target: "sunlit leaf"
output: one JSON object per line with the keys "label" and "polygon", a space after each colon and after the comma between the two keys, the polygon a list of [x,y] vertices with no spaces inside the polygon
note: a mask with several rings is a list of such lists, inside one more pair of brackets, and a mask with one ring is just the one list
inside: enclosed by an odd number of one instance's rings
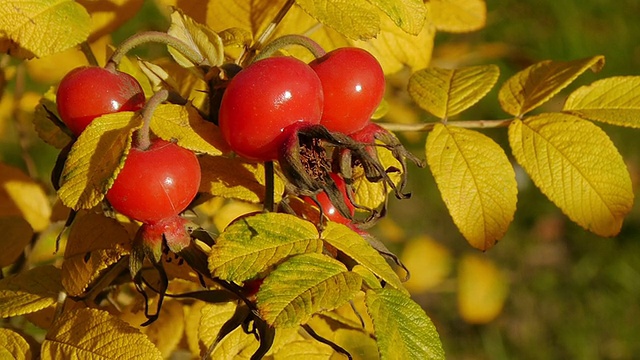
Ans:
{"label": "sunlit leaf", "polygon": [[475,104],[488,93],[495,84],[499,76],[499,68],[494,65],[481,65],[455,69],[427,68],[414,73],[409,80],[408,89],[409,93],[413,99],[420,107],[438,117],[443,119],[461,112]]}
{"label": "sunlit leaf", "polygon": [[27,221],[21,217],[13,216],[8,216],[6,217],[0,217],[0,229],[2,229],[2,237],[0,237],[0,248],[3,250],[0,253],[0,269],[12,264],[24,251],[26,246],[31,242],[33,235],[33,230]]}
{"label": "sunlit leaf", "polygon": [[298,218],[292,215],[277,213],[264,213],[242,218],[231,224],[221,234],[212,248],[209,257],[209,269],[214,276],[226,280],[241,282],[252,278],[289,257],[298,254],[322,251],[322,242],[315,226],[310,222]]}
{"label": "sunlit leaf", "polygon": [[363,331],[346,328],[340,328],[335,330],[335,336],[333,340],[339,345],[349,352],[349,354],[353,356],[353,359],[361,360],[378,359],[380,358],[378,348],[376,341],[372,336],[372,335]]}
{"label": "sunlit leaf", "polygon": [[640,76],[622,76],[620,77],[613,77],[599,80],[587,86],[584,86],[574,91],[566,100],[563,110],[586,119],[593,120],[615,125],[636,128],[640,128]]}
{"label": "sunlit leaf", "polygon": [[599,71],[604,65],[604,56],[595,56],[593,57],[565,62],[546,60],[530,66],[514,75],[503,84],[499,92],[498,97],[503,110],[512,115],[519,117],[543,104],[571,83],[580,75],[590,68],[595,72]]}
{"label": "sunlit leaf", "polygon": [[102,271],[118,261],[125,255],[129,254],[130,238],[126,229],[116,220],[97,213],[89,213],[76,219],[71,229],[64,254],[64,261],[62,265],[62,284],[70,296],[80,296],[88,286]]}
{"label": "sunlit leaf", "polygon": [[299,341],[292,342],[286,345],[273,355],[274,360],[302,359],[309,360],[329,360],[334,351],[329,346],[321,344],[314,340],[297,340]]}
{"label": "sunlit leaf", "polygon": [[362,277],[364,284],[368,287],[372,289],[377,289],[382,287],[380,281],[373,272],[368,269],[362,265],[357,264],[350,270],[358,274]]}
{"label": "sunlit leaf", "polygon": [[200,343],[199,334],[200,334],[199,329],[202,308],[207,304],[202,301],[196,300],[189,306],[184,306],[183,308],[185,312],[184,321],[184,330],[186,342],[189,350],[194,358],[202,356],[202,352],[205,351],[205,347],[203,343]]}
{"label": "sunlit leaf", "polygon": [[33,356],[29,343],[18,333],[9,329],[0,328],[0,358],[8,360],[30,360]]}
{"label": "sunlit leaf", "polygon": [[188,59],[176,49],[169,47],[169,51],[172,57],[183,67],[191,67],[201,65],[217,66],[221,65],[224,59],[224,51],[222,41],[216,33],[205,26],[196,22],[179,10],[175,10],[171,15],[171,26],[169,27],[168,34],[184,42],[191,50],[200,55],[199,59]]}
{"label": "sunlit leaf", "polygon": [[24,218],[36,232],[46,229],[49,225],[51,213],[51,206],[47,195],[41,185],[20,170],[0,162],[0,216],[16,216]]}
{"label": "sunlit leaf", "polygon": [[373,321],[379,351],[381,359],[444,359],[445,357],[441,342],[435,327],[422,308],[410,298],[404,294],[394,289],[384,288],[386,289],[370,290],[366,292],[366,301],[368,312]]}
{"label": "sunlit leaf", "polygon": [[257,295],[257,303],[260,314],[271,326],[293,327],[304,323],[310,319],[312,315],[320,311],[333,309],[347,302],[354,297],[360,289],[362,280],[358,274],[348,271],[342,263],[325,255],[309,253],[295,256],[282,263],[266,277]]}
{"label": "sunlit leaf", "polygon": [[206,25],[210,27],[213,31],[219,32],[229,28],[239,28],[250,29],[252,35],[254,39],[261,35],[264,30],[273,19],[280,9],[285,4],[287,0],[221,0],[208,3],[206,15]]}
{"label": "sunlit leaf", "polygon": [[14,276],[5,278],[0,281],[0,315],[2,318],[30,313],[43,309],[56,303],[59,294],[63,289],[61,283],[61,275],[60,270],[52,266],[41,266],[20,273]]}
{"label": "sunlit leaf", "polygon": [[98,1],[92,0],[77,0],[89,13],[91,17],[91,33],[89,37],[89,42],[112,33],[119,28],[136,14],[143,4],[143,0],[102,0]]}
{"label": "sunlit leaf", "polygon": [[84,308],[65,312],[56,320],[46,336],[42,346],[42,357],[56,359],[140,359],[162,359],[161,353],[151,342],[148,338],[137,329],[129,325],[125,322],[103,310]]}
{"label": "sunlit leaf", "polygon": [[551,113],[514,121],[509,128],[509,142],[516,160],[524,168],[538,188],[572,220],[584,228],[601,236],[614,236],[619,232],[625,215],[631,210],[634,197],[629,173],[621,156],[607,135],[599,128],[592,123],[571,115],[556,113]]}
{"label": "sunlit leaf", "polygon": [[222,137],[219,128],[211,122],[205,121],[194,107],[188,105],[184,106],[171,104],[165,104],[160,106],[154,111],[151,123],[151,130],[157,135],[167,141],[176,141],[179,146],[193,151],[205,153],[211,155],[220,155],[223,151],[227,151],[227,146]]}
{"label": "sunlit leaf", "polygon": [[363,0],[342,1],[322,0],[296,0],[296,3],[309,14],[320,22],[334,29],[348,38],[364,40],[375,37],[380,32],[380,18],[375,8],[370,2]]}
{"label": "sunlit leaf", "polygon": [[132,139],[132,133],[142,125],[142,119],[131,112],[119,112],[105,115],[93,120],[89,126],[84,130],[72,148],[63,170],[61,178],[61,187],[58,191],[58,195],[64,205],[73,209],[88,209],[98,204],[103,198],[108,189],[112,186],[113,182],[123,165],[131,145]]}
{"label": "sunlit leaf", "polygon": [[400,28],[409,34],[416,35],[421,31],[425,23],[426,15],[426,7],[423,0],[371,0],[369,1],[381,10]]}
{"label": "sunlit leaf", "polygon": [[516,209],[517,196],[517,186],[514,170],[502,148],[490,138],[476,131],[441,124],[437,124],[427,138],[426,148],[427,160],[443,199],[456,225],[471,245],[482,250],[488,250],[503,236],[512,220]]}
{"label": "sunlit leaf", "polygon": [[400,257],[404,265],[408,268],[411,273],[410,279],[403,284],[412,294],[417,294],[422,293],[439,285],[444,281],[451,271],[453,259],[449,249],[445,246],[425,235],[406,241],[406,243]]}
{"label": "sunlit leaf", "polygon": [[458,307],[461,317],[469,323],[480,324],[488,323],[499,315],[503,307],[508,291],[508,285],[505,277],[496,266],[493,262],[478,255],[466,255],[461,259],[459,264],[457,284],[458,288],[457,297]]}
{"label": "sunlit leaf", "polygon": [[369,244],[364,238],[344,225],[332,222],[328,222],[322,233],[323,240],[330,244],[346,255],[372,272],[383,280],[389,285],[404,293],[408,294],[397,275],[390,266],[382,255],[372,247]]}
{"label": "sunlit leaf", "polygon": [[55,94],[54,89],[49,89],[42,97],[35,109],[33,123],[36,131],[39,137],[48,144],[58,149],[62,149],[72,141],[72,138],[58,127],[50,118],[50,116],[58,116],[55,101]]}
{"label": "sunlit leaf", "polygon": [[[241,326],[234,329],[226,329],[225,327],[233,319],[236,314],[246,318],[246,308],[242,309],[238,309],[237,303],[206,304],[202,308],[198,334],[200,343],[207,348],[211,347],[218,339],[219,341],[213,349],[210,359],[236,359],[238,354],[247,347],[251,347],[257,350],[258,342],[252,334],[245,333]],[[218,337],[223,329],[231,332],[219,340]]]}
{"label": "sunlit leaf", "polygon": [[431,19],[439,31],[452,32],[456,33],[461,32],[467,32],[480,29],[485,26],[486,18],[486,5],[484,0],[429,0]]}
{"label": "sunlit leaf", "polygon": [[183,306],[180,301],[164,301],[160,313],[159,318],[148,326],[142,327],[139,325],[147,321],[143,308],[136,311],[132,309],[122,312],[120,318],[139,330],[148,337],[151,342],[161,351],[163,359],[168,359],[177,347],[181,340],[184,333],[185,326]]}
{"label": "sunlit leaf", "polygon": [[149,80],[154,93],[161,89],[165,89],[176,92],[186,99],[195,107],[202,110],[208,108],[208,90],[207,83],[202,79],[195,75],[194,72],[181,66],[169,58],[164,58],[153,61],[153,63],[146,61],[139,61],[138,63],[141,70]]}
{"label": "sunlit leaf", "polygon": [[217,229],[221,231],[236,220],[246,215],[260,213],[263,209],[263,207],[257,204],[245,202],[246,201],[234,201],[232,200],[227,203],[218,210],[214,215],[213,222]]}
{"label": "sunlit leaf", "polygon": [[89,15],[83,7],[74,1],[66,0],[43,0],[39,1],[21,0],[5,0],[0,8],[0,52],[8,52],[14,56],[22,58],[40,57],[56,53],[72,47],[87,39],[90,28],[90,20]]}
{"label": "sunlit leaf", "polygon": [[[383,182],[371,182],[366,179],[364,171],[362,167],[355,167],[353,175],[353,181],[354,199],[355,203],[372,209],[376,209],[385,202],[389,193],[394,190]],[[395,159],[390,151],[382,147],[378,147],[377,152],[380,163],[387,169],[402,169],[401,164]],[[394,183],[398,184],[400,180],[401,174],[395,171],[387,173]]]}

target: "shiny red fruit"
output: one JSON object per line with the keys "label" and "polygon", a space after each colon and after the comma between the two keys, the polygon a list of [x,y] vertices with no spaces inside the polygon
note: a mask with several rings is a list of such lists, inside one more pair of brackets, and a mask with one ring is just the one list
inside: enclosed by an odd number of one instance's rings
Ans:
{"label": "shiny red fruit", "polygon": [[[316,197],[324,215],[328,220],[346,225],[352,223],[352,220],[342,215],[340,212],[331,201],[325,192],[321,192],[316,195]],[[352,217],[353,217],[355,210],[354,206],[349,199],[347,194],[346,183],[340,175],[333,173],[329,174],[336,184]],[[303,197],[303,200],[312,205],[316,206],[318,205],[311,197]]]}
{"label": "shiny red fruit", "polygon": [[135,111],[141,109],[145,102],[145,97],[142,89],[137,80],[130,75],[119,71],[111,71],[100,67],[88,66],[74,69],[65,75],[58,87],[56,99],[58,112],[62,121],[68,126],[72,133],[78,136],[95,118],[106,114],[124,111]]}
{"label": "shiny red fruit", "polygon": [[234,152],[246,158],[261,161],[276,160],[278,149],[285,137],[284,133],[286,128],[294,124],[318,124],[322,115],[323,97],[321,84],[315,72],[306,63],[291,57],[273,57],[257,61],[239,72],[230,82],[224,93],[219,110],[219,125],[224,138]]}
{"label": "shiny red fruit", "polygon": [[132,148],[121,171],[118,175],[113,185],[106,195],[107,201],[119,212],[129,217],[142,222],[152,224],[177,215],[186,209],[197,193],[201,179],[201,171],[199,163],[194,153],[175,144],[159,139],[155,139],[148,150]]}
{"label": "shiny red fruit", "polygon": [[324,105],[321,123],[329,130],[346,134],[350,134],[363,128],[368,122],[383,98],[385,87],[385,80],[383,70],[374,56],[360,48],[347,47],[336,49],[313,61],[309,64],[316,72],[322,83],[324,98]]}

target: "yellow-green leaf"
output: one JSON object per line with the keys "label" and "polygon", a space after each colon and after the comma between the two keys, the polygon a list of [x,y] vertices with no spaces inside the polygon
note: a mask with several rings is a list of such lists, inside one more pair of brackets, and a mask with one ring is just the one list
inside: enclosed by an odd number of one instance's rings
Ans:
{"label": "yellow-green leaf", "polygon": [[350,270],[358,274],[362,277],[364,285],[372,289],[377,289],[382,287],[380,281],[375,274],[362,265],[357,264]]}
{"label": "yellow-green leaf", "polygon": [[506,277],[501,272],[493,262],[478,255],[466,255],[460,261],[458,266],[457,293],[457,297],[458,309],[462,318],[469,323],[480,324],[488,323],[497,317],[502,310],[508,291],[508,285]]}
{"label": "yellow-green leaf", "polygon": [[65,312],[55,321],[46,336],[42,346],[42,357],[54,359],[138,359],[143,360],[162,359],[161,353],[151,342],[148,338],[137,329],[105,311],[87,308],[83,308]]}
{"label": "yellow-green leaf", "polygon": [[542,105],[572,82],[580,75],[590,68],[595,72],[599,71],[604,65],[604,56],[595,56],[593,57],[570,61],[556,61],[546,60],[530,66],[514,75],[504,83],[499,92],[498,97],[503,110],[512,115],[520,117],[524,114]]}
{"label": "yellow-green leaf", "polygon": [[429,0],[431,18],[435,25],[437,30],[456,33],[461,32],[468,32],[480,29],[485,26],[486,18],[486,5],[484,0]]}
{"label": "yellow-green leaf", "polygon": [[0,269],[12,264],[23,252],[26,246],[30,243],[33,236],[33,230],[29,223],[21,217],[13,216],[8,216],[6,217],[0,217],[0,229],[2,229],[2,237],[0,237],[0,247],[2,251],[0,254]]}
{"label": "yellow-green leaf", "polygon": [[233,302],[226,303],[212,304],[205,304],[200,311],[201,316],[199,324],[198,333],[199,342],[208,348],[218,341],[208,358],[209,359],[231,360],[239,358],[238,356],[244,349],[249,348],[254,351],[259,346],[258,342],[254,336],[245,332],[240,325],[221,339],[218,338],[222,330],[230,330],[225,328],[235,315],[247,316],[247,308],[238,308],[237,304]]}
{"label": "yellow-green leaf", "polygon": [[486,250],[492,247],[505,233],[514,216],[517,200],[517,187],[514,170],[502,148],[490,138],[476,131],[441,124],[437,124],[427,138],[426,146],[427,160],[443,199],[455,223],[470,244],[476,248]]}
{"label": "yellow-green leaf", "polygon": [[171,24],[167,33],[184,42],[191,50],[200,55],[199,59],[188,59],[176,49],[169,47],[169,52],[174,59],[182,66],[187,68],[200,65],[217,66],[221,65],[224,60],[224,51],[221,38],[213,31],[207,27],[196,22],[179,10],[174,10],[171,16]]}
{"label": "yellow-green leaf", "polygon": [[61,149],[68,145],[72,138],[58,127],[50,118],[50,111],[53,115],[58,116],[55,101],[55,92],[53,88],[50,88],[42,97],[35,109],[33,123],[36,131],[39,137],[48,144],[58,149]]}
{"label": "yellow-green leaf", "polygon": [[329,360],[334,351],[327,345],[322,344],[314,340],[299,340],[287,344],[273,355],[274,360],[304,359],[307,360]]}
{"label": "yellow-green leaf", "polygon": [[58,195],[64,205],[76,210],[92,208],[100,202],[112,184],[123,165],[131,145],[132,139],[132,133],[142,125],[142,118],[131,112],[120,112],[102,116],[93,120],[89,126],[83,131],[72,148],[64,167],[61,178],[61,187],[58,191]]}
{"label": "yellow-green leaf", "polygon": [[375,334],[381,359],[445,359],[444,351],[436,329],[432,322],[421,307],[406,295],[394,289],[385,288],[376,290],[370,290],[366,292],[366,298],[367,310],[373,321]]}
{"label": "yellow-green leaf", "polygon": [[403,286],[400,279],[381,254],[371,246],[363,237],[344,225],[332,222],[328,222],[326,227],[321,234],[323,240],[336,248],[373,273],[389,285],[404,293],[409,294]]}
{"label": "yellow-green leaf", "polygon": [[64,254],[64,261],[62,265],[62,284],[70,296],[80,296],[91,282],[96,279],[100,272],[115,263],[129,253],[130,243],[130,237],[124,226],[116,220],[97,213],[88,213],[75,220],[70,231]]}
{"label": "yellow-green leaf", "polygon": [[61,283],[61,275],[60,270],[52,266],[40,266],[32,269],[4,279],[0,280],[0,316],[2,318],[32,313],[50,306],[56,303],[59,294],[63,289]]}
{"label": "yellow-green leaf", "polygon": [[[365,173],[363,168],[360,166],[354,169],[353,176],[353,186],[355,203],[371,209],[376,209],[386,201],[388,195],[393,189],[382,181],[376,182],[371,182],[366,179]],[[393,168],[398,169],[402,169],[401,164],[393,156],[390,150],[383,147],[377,147],[377,154],[381,164],[387,169]],[[395,171],[387,173],[396,186],[401,178],[401,174]]]}
{"label": "yellow-green leaf", "polygon": [[183,303],[179,301],[169,300],[165,300],[162,305],[158,319],[148,326],[140,326],[148,320],[142,307],[136,311],[130,308],[120,314],[120,318],[138,329],[149,338],[149,339],[160,351],[164,359],[168,359],[177,347],[183,336],[185,329],[185,323],[183,307]]}
{"label": "yellow-green leaf", "polygon": [[151,130],[158,136],[168,141],[177,141],[178,146],[197,152],[205,153],[211,155],[219,155],[227,151],[227,146],[223,139],[218,127],[212,123],[204,120],[193,106],[187,105],[164,104],[157,107],[153,114],[151,124]]}
{"label": "yellow-green leaf", "polygon": [[621,76],[599,80],[587,86],[581,87],[575,91],[567,98],[563,110],[586,119],[593,120],[620,126],[640,128],[640,76]]}
{"label": "yellow-green leaf", "polygon": [[11,360],[31,360],[33,355],[29,343],[21,335],[14,331],[8,329],[0,328],[0,359]]}
{"label": "yellow-green leaf", "polygon": [[590,122],[571,115],[559,113],[548,113],[529,118],[523,121],[517,119],[509,126],[509,141],[515,158],[530,176],[538,188],[572,220],[584,228],[601,236],[615,236],[620,230],[624,216],[631,210],[634,197],[629,173],[621,156],[605,132]]}
{"label": "yellow-green leaf", "polygon": [[420,107],[438,117],[444,119],[462,112],[476,103],[488,93],[495,84],[499,76],[499,68],[494,65],[481,65],[455,69],[427,68],[414,73],[409,80],[408,89],[409,93],[413,99]]}
{"label": "yellow-green leaf", "polygon": [[86,10],[80,5],[74,1],[68,0],[43,0],[39,1],[21,0],[5,0],[0,8],[0,52],[8,52],[13,55],[22,58],[41,57],[63,51],[76,45],[86,40],[89,34],[90,26],[90,17]]}
{"label": "yellow-green leaf", "polygon": [[423,0],[370,0],[370,2],[381,10],[400,28],[409,34],[416,35],[421,31],[425,23],[427,10]]}
{"label": "yellow-green leaf", "polygon": [[376,341],[371,334],[361,330],[356,330],[352,328],[339,328],[334,330],[335,334],[333,341],[345,349],[352,355],[354,359],[366,360],[371,359],[380,359],[378,348]]}
{"label": "yellow-green leaf", "polygon": [[321,23],[330,27],[342,34],[348,38],[356,40],[366,40],[374,37],[380,32],[380,18],[376,9],[370,2],[363,0],[342,1],[330,0],[296,0],[296,3],[304,10]]}
{"label": "yellow-green leaf", "polygon": [[27,175],[21,170],[5,164],[0,163],[0,216],[16,216],[24,218],[31,226],[35,232],[40,232],[47,228],[50,222],[50,217],[52,212],[50,203],[47,195],[41,185]]}
{"label": "yellow-green leaf", "polygon": [[258,309],[263,319],[272,326],[293,327],[307,322],[313,314],[322,311],[335,309],[353,298],[360,289],[362,280],[358,274],[348,271],[342,263],[325,255],[313,253],[308,253],[292,257],[277,267],[266,277],[257,294],[257,303]]}
{"label": "yellow-green leaf", "polygon": [[226,280],[241,282],[252,278],[289,257],[298,254],[313,252],[318,253],[322,251],[322,242],[315,226],[310,222],[298,218],[292,215],[277,213],[264,213],[241,218],[227,227],[221,234],[212,248],[209,257],[209,269],[214,276]]}
{"label": "yellow-green leaf", "polygon": [[[202,157],[200,160],[202,168],[202,177],[200,191],[209,193],[215,196],[220,196],[225,198],[234,199],[255,203],[260,203],[264,201],[265,190],[265,180],[264,165],[261,163],[249,162],[245,161],[240,158],[229,158],[218,156],[212,157]],[[276,202],[279,202],[284,191],[284,183],[279,177],[275,177],[274,190],[274,198]]]}

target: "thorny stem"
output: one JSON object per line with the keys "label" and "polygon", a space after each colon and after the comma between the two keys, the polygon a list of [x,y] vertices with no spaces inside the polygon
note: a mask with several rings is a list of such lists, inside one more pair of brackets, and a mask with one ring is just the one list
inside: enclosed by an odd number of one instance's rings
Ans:
{"label": "thorny stem", "polygon": [[142,116],[143,122],[142,128],[138,131],[137,144],[138,149],[145,150],[149,148],[151,144],[150,135],[150,125],[153,114],[155,110],[162,102],[166,101],[169,97],[169,90],[163,89],[155,93],[147,102],[142,112]]}
{"label": "thorny stem", "polygon": [[287,1],[273,19],[253,45],[240,56],[237,62],[239,65],[243,65],[246,62],[251,62],[255,54],[264,44],[271,36],[277,26],[295,3],[295,0],[287,0]]}
{"label": "thorny stem", "polygon": [[193,63],[198,65],[205,61],[204,57],[181,40],[166,33],[157,31],[149,31],[139,33],[130,37],[120,44],[107,63],[107,67],[116,67],[124,56],[132,49],[140,45],[148,43],[160,43],[170,46],[178,51]]}
{"label": "thorny stem", "polygon": [[312,53],[315,58],[319,58],[325,55],[326,51],[317,43],[311,39],[305,36],[294,34],[285,35],[276,39],[264,47],[264,49],[253,59],[256,61],[266,58],[272,55],[277,51],[289,45],[299,45],[304,47]]}
{"label": "thorny stem", "polygon": [[[459,121],[448,121],[446,125],[451,125],[464,128],[497,128],[509,126],[514,119],[504,119],[500,120],[481,120]],[[403,124],[393,123],[376,123],[379,125],[389,131],[398,132],[430,132],[439,122],[431,122],[429,123]]]}
{"label": "thorny stem", "polygon": [[85,41],[80,44],[80,48],[82,52],[85,56],[88,62],[91,66],[99,66],[98,60],[96,59],[95,55],[87,42]]}
{"label": "thorny stem", "polygon": [[274,175],[274,165],[273,161],[268,161],[264,163],[265,175],[265,191],[264,206],[264,210],[268,212],[272,212],[275,210],[274,189],[274,182],[275,184]]}

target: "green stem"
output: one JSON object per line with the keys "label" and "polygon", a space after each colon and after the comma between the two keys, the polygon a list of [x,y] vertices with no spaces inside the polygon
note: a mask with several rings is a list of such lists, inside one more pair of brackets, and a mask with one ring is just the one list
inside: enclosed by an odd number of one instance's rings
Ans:
{"label": "green stem", "polygon": [[275,211],[275,203],[274,196],[275,182],[274,165],[273,161],[268,161],[264,163],[265,175],[265,188],[264,211],[271,212]]}
{"label": "green stem", "polygon": [[253,58],[258,50],[262,47],[271,36],[277,26],[295,3],[295,0],[287,0],[287,1],[276,15],[269,25],[265,29],[253,45],[244,53],[240,56],[237,63],[242,66],[246,62],[253,62]]}
{"label": "green stem", "polygon": [[142,128],[138,130],[138,134],[137,141],[138,141],[137,148],[144,151],[149,148],[151,144],[150,135],[150,125],[153,114],[155,110],[162,102],[166,101],[169,97],[169,90],[163,89],[155,93],[147,102],[142,112],[143,124]]}
{"label": "green stem", "polygon": [[294,34],[285,35],[276,39],[265,46],[263,50],[255,57],[253,61],[257,61],[272,56],[277,51],[285,47],[292,45],[297,45],[305,47],[315,58],[319,58],[325,55],[326,51],[317,43],[313,40],[305,36]]}
{"label": "green stem", "polygon": [[116,50],[112,55],[108,62],[108,66],[111,62],[117,66],[123,57],[132,49],[140,45],[148,43],[159,43],[167,45],[175,49],[185,56],[188,60],[197,65],[205,61],[204,57],[198,52],[179,39],[172,36],[166,33],[157,31],[147,31],[132,36],[125,40]]}
{"label": "green stem", "polygon": [[[480,120],[458,121],[447,121],[445,124],[464,128],[497,128],[509,126],[514,119],[504,119],[500,120]],[[391,123],[376,123],[379,125],[389,131],[398,132],[430,132],[436,125],[442,122],[430,122],[428,123],[405,124]]]}

